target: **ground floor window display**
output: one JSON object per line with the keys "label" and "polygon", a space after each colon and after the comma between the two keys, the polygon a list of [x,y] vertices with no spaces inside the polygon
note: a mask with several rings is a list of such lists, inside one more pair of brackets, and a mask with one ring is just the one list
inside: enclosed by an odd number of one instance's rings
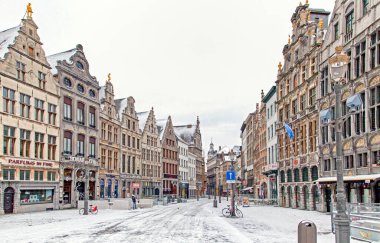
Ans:
{"label": "ground floor window display", "polygon": [[20,190],[20,203],[23,204],[27,204],[46,203],[51,203],[53,202],[54,190],[52,189],[48,189],[50,190]]}

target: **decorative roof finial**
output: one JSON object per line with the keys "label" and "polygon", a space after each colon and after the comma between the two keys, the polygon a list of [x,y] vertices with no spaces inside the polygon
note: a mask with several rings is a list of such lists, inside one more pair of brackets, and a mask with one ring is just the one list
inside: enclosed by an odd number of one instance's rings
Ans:
{"label": "decorative roof finial", "polygon": [[279,62],[278,67],[278,71],[281,72],[282,70],[282,64],[283,63]]}
{"label": "decorative roof finial", "polygon": [[27,11],[25,12],[27,12],[27,16],[28,18],[32,18],[32,12],[33,14],[31,3],[28,3],[27,7]]}
{"label": "decorative roof finial", "polygon": [[322,30],[324,27],[324,22],[322,18],[321,18],[318,24],[319,29]]}
{"label": "decorative roof finial", "polygon": [[107,81],[111,81],[111,73],[108,73],[108,77]]}
{"label": "decorative roof finial", "polygon": [[306,4],[309,5],[309,0],[306,0]]}
{"label": "decorative roof finial", "polygon": [[288,43],[290,46],[291,42],[291,38],[289,34],[288,36]]}
{"label": "decorative roof finial", "polygon": [[311,22],[311,11],[309,9],[308,14],[308,21]]}

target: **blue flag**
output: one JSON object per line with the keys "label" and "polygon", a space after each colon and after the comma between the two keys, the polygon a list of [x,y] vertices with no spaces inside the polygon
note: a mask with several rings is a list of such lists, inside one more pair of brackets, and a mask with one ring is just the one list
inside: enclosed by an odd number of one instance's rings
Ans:
{"label": "blue flag", "polygon": [[284,127],[290,140],[292,140],[294,137],[294,133],[291,127],[286,123],[284,123]]}

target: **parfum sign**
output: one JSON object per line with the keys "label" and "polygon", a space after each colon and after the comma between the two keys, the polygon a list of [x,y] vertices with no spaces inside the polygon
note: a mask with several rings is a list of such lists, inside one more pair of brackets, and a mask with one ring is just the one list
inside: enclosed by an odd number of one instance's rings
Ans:
{"label": "parfum sign", "polygon": [[53,167],[53,163],[51,162],[36,161],[32,160],[13,159],[12,159],[11,158],[7,160],[9,164],[20,165],[30,166],[47,167]]}

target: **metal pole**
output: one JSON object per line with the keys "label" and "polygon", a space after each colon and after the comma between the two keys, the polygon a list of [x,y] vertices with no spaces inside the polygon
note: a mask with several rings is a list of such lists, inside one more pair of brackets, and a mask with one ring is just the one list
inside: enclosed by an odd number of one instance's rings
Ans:
{"label": "metal pole", "polygon": [[88,203],[89,197],[89,170],[87,167],[85,170],[85,179],[86,177],[85,185],[85,189],[84,206],[84,215],[88,215],[88,209],[89,201]]}
{"label": "metal pole", "polygon": [[336,148],[336,153],[337,175],[337,207],[337,213],[335,217],[335,243],[350,243],[350,224],[349,219],[346,213],[346,200],[344,188],[343,173],[343,165],[342,156],[343,152],[341,136],[342,136],[341,125],[341,83],[336,82],[334,86],[336,99],[335,110],[335,116]]}
{"label": "metal pole", "polygon": [[[232,211],[231,214],[231,216],[236,216],[235,211],[235,195],[234,191],[235,183],[233,183],[231,184],[232,188],[231,204]],[[231,159],[231,163],[232,171],[234,171],[233,162]]]}
{"label": "metal pole", "polygon": [[219,203],[221,203],[221,186],[219,182]]}
{"label": "metal pole", "polygon": [[217,205],[216,191],[216,186],[214,186],[214,194],[213,207],[215,207],[216,209]]}

